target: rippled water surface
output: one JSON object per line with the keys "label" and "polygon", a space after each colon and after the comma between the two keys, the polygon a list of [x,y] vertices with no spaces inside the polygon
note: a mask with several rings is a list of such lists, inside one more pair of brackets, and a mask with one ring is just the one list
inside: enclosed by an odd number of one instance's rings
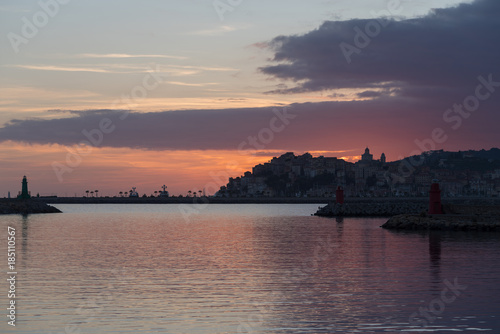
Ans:
{"label": "rippled water surface", "polygon": [[[1,333],[274,333],[411,333],[425,332],[500,333],[500,235],[496,233],[416,233],[387,231],[380,228],[385,219],[346,219],[342,221],[311,216],[319,205],[211,205],[205,208],[173,205],[58,205],[63,214],[0,217],[2,246],[7,245],[7,226],[15,227],[17,232],[17,324],[15,329],[7,324],[7,279],[1,279],[0,290],[3,313],[0,328]],[[3,277],[7,278],[7,252],[4,246],[0,258]]]}

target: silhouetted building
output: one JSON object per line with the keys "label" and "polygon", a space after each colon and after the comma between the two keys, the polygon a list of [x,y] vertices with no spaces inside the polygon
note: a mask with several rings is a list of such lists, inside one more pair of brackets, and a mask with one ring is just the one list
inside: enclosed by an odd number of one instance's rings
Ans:
{"label": "silhouetted building", "polygon": [[165,185],[162,186],[162,191],[160,191],[159,197],[169,197],[169,192],[165,189],[168,187]]}
{"label": "silhouetted building", "polygon": [[[374,159],[368,146],[360,160],[355,163],[351,163],[342,159],[321,156],[315,158],[308,154],[297,156],[290,152],[254,167],[251,172],[246,172],[243,176],[229,179],[228,185],[222,187],[216,196],[223,197],[267,197],[271,196],[296,197],[333,197],[336,191],[337,185],[342,185],[345,194],[365,197],[400,196],[427,196],[432,179],[439,179],[443,197],[466,196],[500,196],[500,149],[492,149],[488,151],[452,152],[436,151],[423,152],[417,161],[423,162],[418,166],[411,165],[411,160],[406,159],[388,162],[384,153],[380,155],[380,159]],[[406,173],[404,166],[414,166],[412,173]]]}
{"label": "silhouetted building", "polygon": [[362,156],[362,157],[361,161],[365,162],[369,162],[373,161],[373,156],[374,155],[370,154],[369,148],[367,148],[366,147],[365,152]]}
{"label": "silhouetted building", "polygon": [[136,192],[136,187],[132,187],[132,191],[131,189],[129,197],[139,197],[139,195],[137,191]]}

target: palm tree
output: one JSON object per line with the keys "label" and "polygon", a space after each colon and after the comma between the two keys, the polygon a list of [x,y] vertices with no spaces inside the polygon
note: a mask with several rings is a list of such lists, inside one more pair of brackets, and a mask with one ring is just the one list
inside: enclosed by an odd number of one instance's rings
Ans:
{"label": "palm tree", "polygon": [[157,196],[158,191],[154,191],[155,197]]}
{"label": "palm tree", "polygon": [[94,197],[94,191],[89,192],[91,193],[92,197]]}
{"label": "palm tree", "polygon": [[89,190],[84,191],[86,192],[88,198]]}
{"label": "palm tree", "polygon": [[191,197],[192,192],[190,189],[188,192],[188,196]]}
{"label": "palm tree", "polygon": [[98,196],[98,190],[93,191],[95,192],[97,198]]}
{"label": "palm tree", "polygon": [[121,191],[120,190],[119,194],[122,198],[123,196],[123,192]]}
{"label": "palm tree", "polygon": [[202,195],[202,191],[200,190],[198,190],[200,198]]}

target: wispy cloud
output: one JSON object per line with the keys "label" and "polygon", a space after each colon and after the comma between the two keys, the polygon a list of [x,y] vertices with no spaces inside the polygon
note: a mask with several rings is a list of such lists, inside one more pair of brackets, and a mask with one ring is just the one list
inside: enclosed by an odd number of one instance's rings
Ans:
{"label": "wispy cloud", "polygon": [[232,68],[226,67],[218,67],[198,66],[189,66],[173,65],[169,66],[172,67],[177,68],[192,69],[196,69],[206,71],[239,71],[239,69]]}
{"label": "wispy cloud", "polygon": [[179,56],[166,55],[150,54],[140,54],[136,55],[132,54],[99,54],[87,53],[85,54],[78,54],[74,57],[81,58],[158,58],[179,59],[187,59],[187,57]]}
{"label": "wispy cloud", "polygon": [[[109,73],[118,74],[143,73],[151,72],[151,67],[146,65],[124,64],[78,64],[73,66],[67,65],[3,65],[6,67],[11,67],[31,70],[48,71],[77,72]],[[175,76],[193,75],[199,72],[195,71],[173,69],[171,70],[165,70],[165,72],[169,72],[170,75]]]}
{"label": "wispy cloud", "polygon": [[104,69],[100,68],[80,67],[66,67],[62,66],[44,65],[11,65],[7,67],[13,67],[27,69],[35,70],[50,71],[54,71],[77,72],[85,72],[106,73],[111,73],[111,71]]}
{"label": "wispy cloud", "polygon": [[174,85],[184,86],[201,87],[212,85],[218,85],[218,83],[189,83],[174,81],[167,81],[166,83]]}
{"label": "wispy cloud", "polygon": [[[5,67],[18,68],[31,70],[46,71],[80,72],[109,73],[119,74],[138,73],[145,73],[151,71],[151,64],[105,64],[86,64],[64,65],[42,65],[38,64],[16,65],[2,65]],[[240,70],[227,67],[195,66],[165,65],[167,66],[160,66],[161,71],[169,75],[178,77],[183,76],[189,76],[197,74],[204,71],[227,72]]]}
{"label": "wispy cloud", "polygon": [[4,87],[0,86],[0,96],[8,97],[11,99],[16,99],[17,102],[20,103],[28,97],[37,99],[47,99],[49,100],[65,98],[72,99],[88,97],[94,97],[100,94],[86,90],[72,90],[68,89],[64,90],[51,90],[44,88],[28,86],[16,86]]}
{"label": "wispy cloud", "polygon": [[187,34],[192,35],[211,36],[215,36],[220,35],[231,32],[237,30],[237,28],[225,25],[224,26],[220,26],[212,29],[201,30],[192,32],[188,32]]}

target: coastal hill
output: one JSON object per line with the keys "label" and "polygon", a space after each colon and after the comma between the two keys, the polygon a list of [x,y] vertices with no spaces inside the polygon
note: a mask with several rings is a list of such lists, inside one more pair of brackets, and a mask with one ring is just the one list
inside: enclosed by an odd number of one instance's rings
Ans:
{"label": "coastal hill", "polygon": [[500,149],[494,148],[489,150],[449,152],[441,150],[430,151],[392,162],[386,162],[385,156],[382,152],[379,159],[374,159],[368,147],[360,160],[354,163],[333,157],[314,157],[308,153],[297,156],[290,151],[263,164],[257,165],[240,177],[230,178],[228,183],[217,192],[216,197],[258,198],[287,197],[333,197],[338,184],[342,186],[347,197],[415,197],[426,196],[433,179],[438,179],[444,197],[463,197],[468,196],[497,197],[500,192]]}

